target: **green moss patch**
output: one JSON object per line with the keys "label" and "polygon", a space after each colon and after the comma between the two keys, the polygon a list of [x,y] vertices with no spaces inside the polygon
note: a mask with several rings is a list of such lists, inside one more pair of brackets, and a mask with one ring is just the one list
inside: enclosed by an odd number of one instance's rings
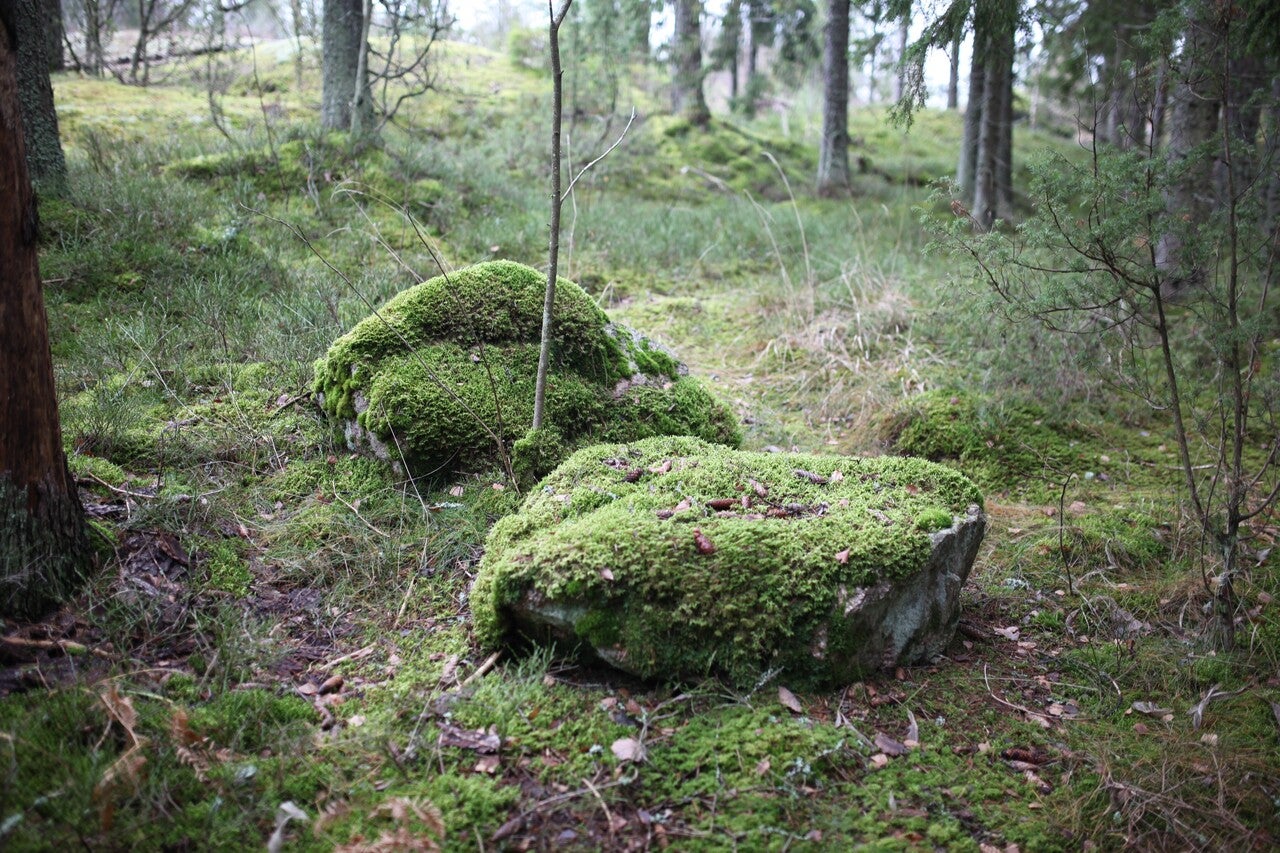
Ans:
{"label": "green moss patch", "polygon": [[[1067,467],[1073,456],[1068,440],[1045,423],[1044,414],[1033,408],[1008,405],[994,406],[976,395],[937,389],[915,397],[888,419],[885,431],[887,439],[894,452],[946,463],[954,463],[985,490],[1002,490],[1025,484],[1027,478]],[[1049,479],[1061,477],[1054,472]]]}
{"label": "green moss patch", "polygon": [[[647,120],[641,136],[631,147],[646,155],[614,167],[615,180],[648,197],[670,199],[673,195],[691,200],[705,200],[707,191],[743,192],[773,200],[785,200],[789,192],[776,166],[767,154],[779,162],[794,187],[807,186],[807,176],[814,166],[812,151],[795,142],[776,137],[767,137],[727,121],[713,119],[706,127],[697,127],[678,117],[658,116]],[[659,168],[652,167],[653,158],[664,164]]]}
{"label": "green moss patch", "polygon": [[[349,439],[369,441],[384,457],[428,474],[492,463],[501,443],[504,453],[531,425],[545,278],[531,267],[500,261],[481,264],[425,282],[401,293],[338,340],[315,366],[315,388],[328,415],[347,423]],[[576,284],[559,280],[554,313],[552,357],[547,392],[547,419],[569,448],[591,440],[630,440],[656,435],[687,434],[730,445],[739,444],[740,435],[732,414],[695,380],[682,374],[675,359],[639,334],[610,324],[606,315]],[[542,460],[549,445],[533,455]]]}
{"label": "green moss patch", "polygon": [[516,515],[500,520],[491,532],[472,596],[477,633],[484,644],[499,645],[527,626],[519,612],[527,601],[554,602],[575,639],[596,649],[615,647],[627,670],[645,677],[696,677],[714,672],[749,685],[766,669],[781,668],[798,677],[823,680],[848,676],[866,638],[825,627],[860,600],[857,591],[919,571],[931,554],[940,519],[962,517],[983,499],[975,486],[955,471],[919,459],[887,458],[872,459],[736,452],[689,438],[656,438],[625,445],[599,445],[579,451],[539,485]]}

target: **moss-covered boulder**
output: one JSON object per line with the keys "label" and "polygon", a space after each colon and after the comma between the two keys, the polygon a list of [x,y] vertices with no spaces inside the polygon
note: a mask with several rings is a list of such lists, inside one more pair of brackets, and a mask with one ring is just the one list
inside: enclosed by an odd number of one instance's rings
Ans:
{"label": "moss-covered boulder", "polygon": [[688,438],[659,438],[581,449],[538,485],[517,514],[500,520],[492,529],[471,597],[478,639],[490,647],[527,638],[579,648],[635,676],[685,679],[715,674],[748,686],[767,670],[780,668],[792,682],[835,683],[881,667],[922,661],[946,648],[959,617],[958,593],[970,570],[985,527],[981,494],[969,480],[951,469],[919,459],[846,457],[740,452]]}
{"label": "moss-covered boulder", "polygon": [[[436,474],[493,463],[500,441],[506,451],[527,433],[531,424],[546,276],[529,267],[506,261],[482,263],[405,290],[336,341],[315,366],[315,389],[325,411],[344,424],[351,446],[367,446],[395,465],[405,461],[417,473]],[[741,440],[735,418],[669,353],[634,331],[613,323],[579,286],[560,278],[554,307],[553,344],[546,400],[546,424],[558,434],[555,441],[541,441],[534,456],[546,472],[558,459],[547,457],[546,449],[560,445],[567,451],[588,441],[626,441],[661,435],[691,435],[735,447]]]}
{"label": "moss-covered boulder", "polygon": [[886,418],[882,430],[883,439],[893,452],[955,465],[987,491],[1004,491],[1024,486],[1029,479],[1038,484],[1045,469],[1069,469],[1072,456],[1069,439],[1049,425],[1045,413],[1030,405],[997,402],[976,394],[956,390],[938,389],[913,396]]}

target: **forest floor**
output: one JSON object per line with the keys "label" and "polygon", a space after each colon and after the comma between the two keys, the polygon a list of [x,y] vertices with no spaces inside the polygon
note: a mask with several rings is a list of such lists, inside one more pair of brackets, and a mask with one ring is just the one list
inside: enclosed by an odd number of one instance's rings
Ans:
{"label": "forest floor", "polygon": [[[819,119],[812,111],[717,123],[702,135],[659,113],[660,81],[642,70],[619,84],[617,103],[637,103],[640,117],[620,147],[581,181],[567,210],[563,275],[580,282],[611,315],[667,343],[743,420],[747,446],[848,454],[890,451],[904,422],[932,424],[933,455],[972,477],[985,492],[989,531],[963,595],[963,622],[948,653],[931,664],[878,674],[829,692],[803,692],[776,674],[745,691],[718,683],[646,684],[548,652],[490,657],[472,643],[468,593],[490,524],[519,506],[520,495],[496,473],[471,472],[437,484],[410,483],[347,449],[312,398],[312,362],[374,305],[437,270],[406,216],[422,223],[433,250],[454,267],[497,257],[544,265],[549,78],[482,49],[452,44],[440,51],[440,89],[410,106],[381,145],[361,149],[315,130],[316,70],[245,53],[169,70],[148,90],[68,76],[54,80],[73,179],[69,197],[42,202],[42,263],[69,458],[91,519],[102,565],[83,596],[37,624],[6,623],[0,641],[0,845],[7,849],[746,849],[1268,849],[1280,842],[1280,592],[1271,555],[1280,520],[1261,516],[1250,529],[1233,650],[1212,643],[1212,592],[1197,532],[1180,513],[1180,479],[1169,424],[1085,374],[1069,344],[995,321],[960,283],[959,260],[927,251],[918,213],[940,206],[920,184],[950,171],[959,117],[925,111],[908,135],[872,109],[853,116],[857,177],[850,199],[816,199],[809,194]],[[587,163],[623,130],[604,84],[574,88],[573,162]],[[1073,140],[1018,128],[1020,162],[1044,145],[1071,154]]]}

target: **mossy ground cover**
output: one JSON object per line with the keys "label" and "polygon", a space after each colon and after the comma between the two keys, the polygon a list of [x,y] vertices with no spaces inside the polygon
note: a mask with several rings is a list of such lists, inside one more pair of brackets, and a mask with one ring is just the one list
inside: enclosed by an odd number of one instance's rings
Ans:
{"label": "mossy ground cover", "polygon": [[[0,845],[7,849],[262,849],[289,801],[308,817],[285,826],[286,849],[328,849],[409,838],[421,848],[706,849],[1060,849],[1248,849],[1275,845],[1280,757],[1272,703],[1280,702],[1273,517],[1254,521],[1235,651],[1212,652],[1197,535],[1180,516],[1173,444],[1161,419],[1104,396],[1033,394],[1071,363],[1041,340],[1026,360],[1005,328],[971,322],[959,294],[942,291],[948,261],[925,254],[912,207],[926,200],[916,181],[949,170],[959,117],[928,113],[906,144],[873,113],[853,118],[868,169],[851,200],[813,200],[806,185],[819,125],[813,112],[719,125],[713,138],[668,145],[647,121],[577,187],[561,266],[611,313],[669,344],[741,419],[747,447],[852,452],[881,450],[886,421],[968,400],[960,443],[952,428],[917,437],[961,469],[985,473],[990,530],[964,597],[963,629],[944,660],[819,691],[775,680],[744,687],[644,684],[546,652],[491,661],[475,642],[470,594],[485,535],[525,497],[494,471],[435,487],[348,451],[310,395],[314,361],[376,305],[439,271],[412,228],[386,206],[346,191],[353,181],[406,202],[451,269],[498,257],[538,265],[545,247],[546,76],[514,71],[503,55],[461,45],[448,51],[442,92],[417,103],[378,148],[361,150],[324,137],[312,125],[320,85],[309,55],[298,87],[290,55],[237,57],[232,81],[219,95],[233,139],[215,130],[206,94],[180,73],[147,90],[61,76],[55,80],[73,172],[71,201],[44,204],[43,262],[67,444],[104,563],[86,593],[40,624],[6,624],[0,654]],[[689,164],[730,186],[695,197],[665,186]],[[600,127],[583,118],[573,158],[586,162]],[[793,186],[757,186],[775,170],[761,152],[773,152]],[[627,176],[655,176],[644,195],[613,190]]]}

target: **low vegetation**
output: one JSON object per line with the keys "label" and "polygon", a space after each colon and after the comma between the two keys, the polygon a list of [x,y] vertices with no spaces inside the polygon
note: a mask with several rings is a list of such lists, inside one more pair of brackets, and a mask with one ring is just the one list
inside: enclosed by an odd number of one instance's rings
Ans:
{"label": "low vegetation", "polygon": [[[490,529],[502,535],[529,488],[484,454],[431,458],[431,472],[402,470],[350,449],[329,416],[347,406],[331,346],[378,307],[436,274],[498,259],[537,266],[545,249],[546,80],[478,47],[448,46],[443,91],[414,103],[378,146],[359,149],[313,129],[314,68],[296,86],[291,61],[246,75],[218,99],[230,138],[214,131],[206,100],[181,79],[140,92],[111,82],[55,78],[72,167],[71,200],[44,202],[42,260],[67,447],[103,563],[86,593],[43,622],[5,624],[0,660],[0,845],[7,849],[259,849],[275,836],[286,850],[467,849],[891,849],[1270,848],[1280,819],[1280,592],[1272,549],[1280,523],[1263,513],[1247,526],[1234,649],[1217,650],[1207,637],[1214,599],[1196,524],[1184,518],[1176,448],[1166,420],[1096,387],[1046,382],[1075,365],[1069,346],[992,320],[946,283],[952,259],[928,253],[916,220],[930,180],[950,169],[959,115],[922,113],[905,147],[874,111],[853,120],[864,167],[850,200],[810,197],[817,124],[802,110],[786,128],[769,115],[742,126],[717,120],[706,137],[656,114],[651,96],[632,92],[643,113],[619,148],[580,182],[566,204],[561,269],[582,309],[641,329],[691,368],[686,381],[733,412],[716,423],[753,453],[792,449],[819,454],[823,470],[885,464],[844,457],[888,451],[927,457],[973,477],[984,493],[990,528],[967,588],[957,641],[937,660],[815,690],[766,670],[757,679],[641,682],[576,660],[569,649],[490,653],[484,586],[471,596]],[[1019,131],[1020,158],[1044,144],[1079,157],[1064,139]],[[583,117],[573,139],[595,138],[595,118]],[[583,163],[614,134],[572,153]],[[920,513],[921,536],[942,520]]]}

